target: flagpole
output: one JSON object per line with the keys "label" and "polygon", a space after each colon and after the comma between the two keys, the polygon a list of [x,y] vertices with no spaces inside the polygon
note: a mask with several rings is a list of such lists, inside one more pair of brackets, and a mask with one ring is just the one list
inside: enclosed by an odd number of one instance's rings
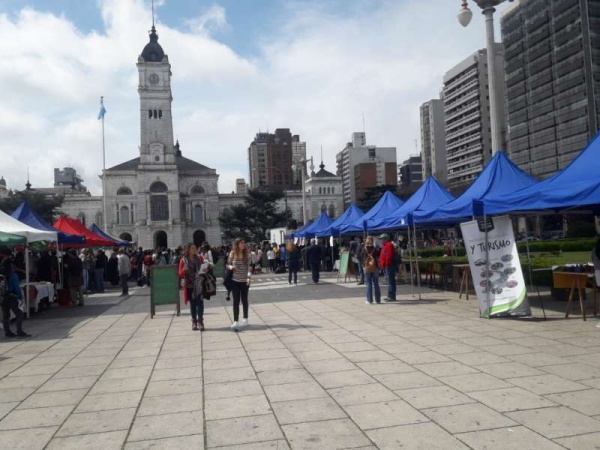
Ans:
{"label": "flagpole", "polygon": [[[105,123],[104,114],[101,115],[102,125],[102,143],[103,161],[102,184],[102,195],[103,213],[102,218],[103,216],[103,230],[105,233],[109,233],[107,227],[106,204],[106,190],[105,175],[106,167],[105,144]],[[101,105],[104,110],[103,103],[103,97],[101,97]]]}

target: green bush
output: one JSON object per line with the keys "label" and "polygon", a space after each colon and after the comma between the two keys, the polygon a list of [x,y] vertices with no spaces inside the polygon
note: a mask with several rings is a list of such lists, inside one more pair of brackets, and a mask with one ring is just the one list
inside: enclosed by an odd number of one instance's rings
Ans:
{"label": "green bush", "polygon": [[[595,239],[591,238],[586,238],[582,239],[571,239],[552,241],[536,241],[528,243],[530,252],[535,253],[567,252],[590,251],[595,247]],[[527,245],[523,242],[519,242],[517,246],[519,253],[526,253]]]}

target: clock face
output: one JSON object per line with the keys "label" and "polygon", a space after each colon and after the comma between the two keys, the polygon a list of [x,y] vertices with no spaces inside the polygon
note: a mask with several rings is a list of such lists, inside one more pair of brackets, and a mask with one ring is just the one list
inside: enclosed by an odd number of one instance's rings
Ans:
{"label": "clock face", "polygon": [[156,74],[154,73],[149,76],[149,82],[152,84],[158,84],[159,80],[159,76]]}

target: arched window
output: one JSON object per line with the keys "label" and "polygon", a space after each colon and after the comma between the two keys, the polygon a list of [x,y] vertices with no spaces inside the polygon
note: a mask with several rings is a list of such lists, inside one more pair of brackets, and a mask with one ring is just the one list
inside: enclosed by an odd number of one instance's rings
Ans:
{"label": "arched window", "polygon": [[202,206],[203,205],[197,204],[193,206],[193,215],[192,220],[193,218],[193,223],[200,224],[204,222],[204,210]]}
{"label": "arched window", "polygon": [[328,209],[328,214],[331,219],[335,218],[335,208],[333,204],[330,204],[329,208]]}
{"label": "arched window", "polygon": [[124,187],[120,187],[117,192],[117,195],[132,195],[132,192],[130,188],[123,186]]}
{"label": "arched window", "polygon": [[332,187],[331,190],[331,194],[335,194],[335,187]]}
{"label": "arched window", "polygon": [[321,207],[321,212],[323,212],[327,211],[327,207],[324,202]]}
{"label": "arched window", "polygon": [[191,191],[190,191],[192,195],[196,195],[205,194],[205,190],[202,186],[198,185],[194,185],[191,189]]}
{"label": "arched window", "polygon": [[131,224],[131,220],[130,211],[128,206],[121,206],[119,210],[119,224],[124,225],[129,225]]}
{"label": "arched window", "polygon": [[152,110],[148,110],[149,116],[150,120],[151,119],[153,114],[152,115]]}
{"label": "arched window", "polygon": [[158,113],[157,115],[157,110],[153,110],[153,115],[154,119],[157,119]]}
{"label": "arched window", "polygon": [[169,219],[169,205],[167,193],[168,189],[164,183],[157,181],[150,186],[150,206],[151,212],[150,217],[152,221],[164,221]]}
{"label": "arched window", "polygon": [[319,194],[322,194],[322,189],[323,188],[319,187]]}
{"label": "arched window", "polygon": [[85,214],[82,212],[80,212],[77,217],[78,220],[84,225],[86,225],[86,221]]}
{"label": "arched window", "polygon": [[158,113],[159,120],[160,119],[162,118],[162,110],[159,110]]}

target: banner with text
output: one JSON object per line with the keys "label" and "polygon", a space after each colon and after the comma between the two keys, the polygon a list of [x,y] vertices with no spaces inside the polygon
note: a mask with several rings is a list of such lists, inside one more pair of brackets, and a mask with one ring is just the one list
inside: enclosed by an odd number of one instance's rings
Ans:
{"label": "banner with text", "polygon": [[[471,271],[473,282],[479,303],[480,310],[483,317],[506,315],[531,315],[531,311],[527,296],[527,292],[516,245],[511,221],[508,216],[487,218],[487,221],[477,220],[461,224],[461,228]],[[486,228],[488,234],[487,238],[488,260],[486,262]]]}

